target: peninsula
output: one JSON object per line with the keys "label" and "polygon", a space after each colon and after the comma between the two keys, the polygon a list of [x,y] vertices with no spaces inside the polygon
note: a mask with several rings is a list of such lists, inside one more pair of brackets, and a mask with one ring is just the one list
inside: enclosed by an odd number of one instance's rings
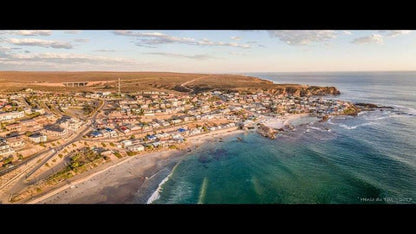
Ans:
{"label": "peninsula", "polygon": [[[0,72],[0,120],[1,124],[0,141],[0,203],[41,203],[54,196],[49,202],[88,202],[84,200],[60,200],[56,198],[60,192],[68,193],[68,189],[76,189],[78,184],[101,178],[103,183],[112,183],[106,173],[112,171],[119,176],[129,176],[139,191],[146,189],[139,184],[145,184],[146,180],[173,162],[167,159],[178,160],[196,147],[214,136],[218,137],[238,131],[245,131],[255,129],[264,136],[272,138],[285,127],[290,127],[289,120],[301,115],[315,116],[324,120],[330,115],[354,115],[361,111],[359,107],[349,102],[321,97],[341,94],[335,87],[323,87],[294,84],[279,84],[249,76],[224,74],[197,74],[140,72],[12,72]],[[125,161],[134,164],[134,169],[125,171]],[[150,193],[145,193],[142,199],[147,199]],[[119,202],[124,198],[117,197]]]}

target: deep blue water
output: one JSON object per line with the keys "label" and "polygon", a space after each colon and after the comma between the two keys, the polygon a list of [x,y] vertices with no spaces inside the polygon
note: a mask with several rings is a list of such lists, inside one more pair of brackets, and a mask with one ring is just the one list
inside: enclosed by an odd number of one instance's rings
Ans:
{"label": "deep blue water", "polygon": [[[298,126],[294,132],[279,136],[274,140],[270,140],[253,133],[235,135],[224,138],[224,142],[214,140],[200,148],[177,165],[167,181],[161,186],[160,197],[152,203],[236,203],[327,204],[416,203],[416,72],[392,72],[386,73],[371,72],[363,73],[269,73],[246,74],[282,83],[296,83],[325,86],[335,86],[343,93],[336,98],[356,102],[367,102],[394,107],[393,110],[365,112],[356,117],[336,117],[325,123],[316,122]],[[237,136],[244,140],[238,141]]]}

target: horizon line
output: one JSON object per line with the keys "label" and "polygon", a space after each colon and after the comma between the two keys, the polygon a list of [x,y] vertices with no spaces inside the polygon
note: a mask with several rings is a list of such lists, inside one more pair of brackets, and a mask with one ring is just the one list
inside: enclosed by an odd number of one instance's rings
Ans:
{"label": "horizon line", "polygon": [[238,72],[234,71],[228,72],[194,72],[172,71],[151,71],[153,70],[147,71],[127,71],[119,70],[121,71],[105,70],[79,70],[75,71],[61,70],[43,70],[39,71],[33,70],[0,70],[0,72],[66,72],[70,73],[72,72],[76,73],[101,72],[105,72],[112,73],[110,72],[123,73],[173,73],[196,74],[235,74],[240,75],[254,73],[333,73],[360,72],[416,72],[416,70],[351,70],[331,71],[258,71]]}

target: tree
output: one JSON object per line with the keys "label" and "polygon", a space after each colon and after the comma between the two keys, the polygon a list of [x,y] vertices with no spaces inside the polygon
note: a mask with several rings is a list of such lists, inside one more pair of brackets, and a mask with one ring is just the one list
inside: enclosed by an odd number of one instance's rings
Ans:
{"label": "tree", "polygon": [[141,108],[138,114],[138,115],[143,116],[144,114],[144,110],[142,109]]}

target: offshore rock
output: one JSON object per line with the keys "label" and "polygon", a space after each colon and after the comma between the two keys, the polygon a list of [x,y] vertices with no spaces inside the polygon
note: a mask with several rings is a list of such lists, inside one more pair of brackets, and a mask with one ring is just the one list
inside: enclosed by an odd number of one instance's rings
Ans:
{"label": "offshore rock", "polygon": [[261,135],[265,137],[267,137],[271,139],[275,139],[276,136],[274,135],[278,132],[272,128],[267,126],[263,124],[259,124],[259,127],[257,128],[257,132]]}

